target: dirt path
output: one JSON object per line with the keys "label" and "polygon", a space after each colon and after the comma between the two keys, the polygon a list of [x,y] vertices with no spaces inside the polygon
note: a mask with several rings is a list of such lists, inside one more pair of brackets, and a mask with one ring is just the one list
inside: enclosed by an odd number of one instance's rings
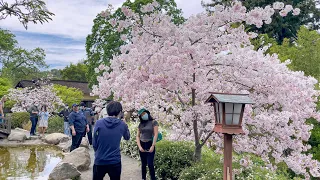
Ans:
{"label": "dirt path", "polygon": [[[121,179],[124,180],[137,180],[141,179],[141,173],[140,166],[138,161],[127,156],[122,154],[122,170]],[[92,178],[92,170],[94,159],[94,152],[92,148],[90,148],[89,151],[91,158],[91,164],[88,171],[82,172],[81,173],[81,180],[91,180]],[[104,180],[109,180],[109,178],[107,174],[106,177],[105,176]]]}

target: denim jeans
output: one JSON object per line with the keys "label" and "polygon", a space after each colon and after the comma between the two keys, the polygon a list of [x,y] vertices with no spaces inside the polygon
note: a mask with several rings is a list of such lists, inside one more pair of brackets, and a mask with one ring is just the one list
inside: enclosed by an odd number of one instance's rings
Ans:
{"label": "denim jeans", "polygon": [[[3,123],[3,119],[0,118],[0,123]],[[2,116],[1,112],[0,115],[1,116]]]}
{"label": "denim jeans", "polygon": [[94,165],[93,168],[93,180],[103,180],[105,174],[108,174],[110,178],[110,180],[120,180],[121,174],[121,161],[120,163],[107,165]]}
{"label": "denim jeans", "polygon": [[36,128],[38,120],[38,117],[36,116],[31,116],[30,118],[32,125],[30,132],[30,135],[35,135]]}
{"label": "denim jeans", "polygon": [[64,122],[64,134],[68,136],[72,135],[70,134],[70,130],[69,123],[68,122]]}
{"label": "denim jeans", "polygon": [[[139,151],[140,156],[141,160],[142,180],[146,180],[146,175],[147,171],[146,166],[148,166],[150,174],[151,180],[156,180],[155,174],[154,163],[154,158],[156,149],[154,147],[154,151],[151,153],[147,152],[143,152]],[[139,141],[142,147],[145,151],[148,151],[152,145],[152,141],[146,142]]]}

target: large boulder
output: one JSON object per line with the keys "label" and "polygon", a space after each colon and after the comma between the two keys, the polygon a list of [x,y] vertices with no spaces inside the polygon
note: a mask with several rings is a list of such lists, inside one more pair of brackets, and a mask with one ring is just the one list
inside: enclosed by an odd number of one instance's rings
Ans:
{"label": "large boulder", "polygon": [[70,138],[66,135],[61,133],[51,133],[53,134],[46,135],[44,139],[44,140],[46,143],[56,145],[63,142],[67,142],[69,139]]}
{"label": "large boulder", "polygon": [[88,170],[91,162],[90,153],[89,155],[88,149],[87,149],[83,147],[80,147],[76,149],[69,153],[66,153],[62,162],[71,163],[75,165],[79,171],[84,171]]}
{"label": "large boulder", "polygon": [[75,165],[69,163],[63,162],[61,162],[55,167],[49,176],[49,180],[58,180],[73,179],[79,177],[81,174],[77,169]]}
{"label": "large boulder", "polygon": [[8,140],[11,141],[15,141],[24,142],[27,138],[26,133],[19,131],[11,131],[10,135],[8,136]]}

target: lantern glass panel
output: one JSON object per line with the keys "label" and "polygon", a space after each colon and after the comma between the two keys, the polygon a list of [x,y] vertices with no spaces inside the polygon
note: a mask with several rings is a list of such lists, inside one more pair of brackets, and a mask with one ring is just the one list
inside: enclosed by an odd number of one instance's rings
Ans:
{"label": "lantern glass panel", "polygon": [[239,125],[240,119],[240,114],[233,114],[233,124],[231,125]]}
{"label": "lantern glass panel", "polygon": [[233,103],[225,103],[225,109],[226,107],[225,112],[228,113],[233,113]]}
{"label": "lantern glass panel", "polygon": [[220,119],[219,123],[221,124],[222,122],[222,118],[223,120],[222,115],[223,117],[222,107],[222,103],[219,103],[219,111]]}
{"label": "lantern glass panel", "polygon": [[234,113],[239,114],[241,113],[242,105],[243,104],[234,104]]}
{"label": "lantern glass panel", "polygon": [[226,114],[226,125],[232,125],[232,121],[233,115],[231,114]]}
{"label": "lantern glass panel", "polygon": [[215,103],[215,111],[216,117],[215,115],[216,119],[216,123],[220,124],[220,120],[219,109],[219,104],[217,103]]}

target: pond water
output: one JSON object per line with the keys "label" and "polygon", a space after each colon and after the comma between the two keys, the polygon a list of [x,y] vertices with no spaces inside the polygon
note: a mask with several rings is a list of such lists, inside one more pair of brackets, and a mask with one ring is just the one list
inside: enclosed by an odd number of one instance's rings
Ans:
{"label": "pond water", "polygon": [[0,147],[0,180],[43,180],[48,179],[49,175],[57,164],[62,160],[63,156],[62,152],[55,147],[51,146],[22,146],[18,147]]}

